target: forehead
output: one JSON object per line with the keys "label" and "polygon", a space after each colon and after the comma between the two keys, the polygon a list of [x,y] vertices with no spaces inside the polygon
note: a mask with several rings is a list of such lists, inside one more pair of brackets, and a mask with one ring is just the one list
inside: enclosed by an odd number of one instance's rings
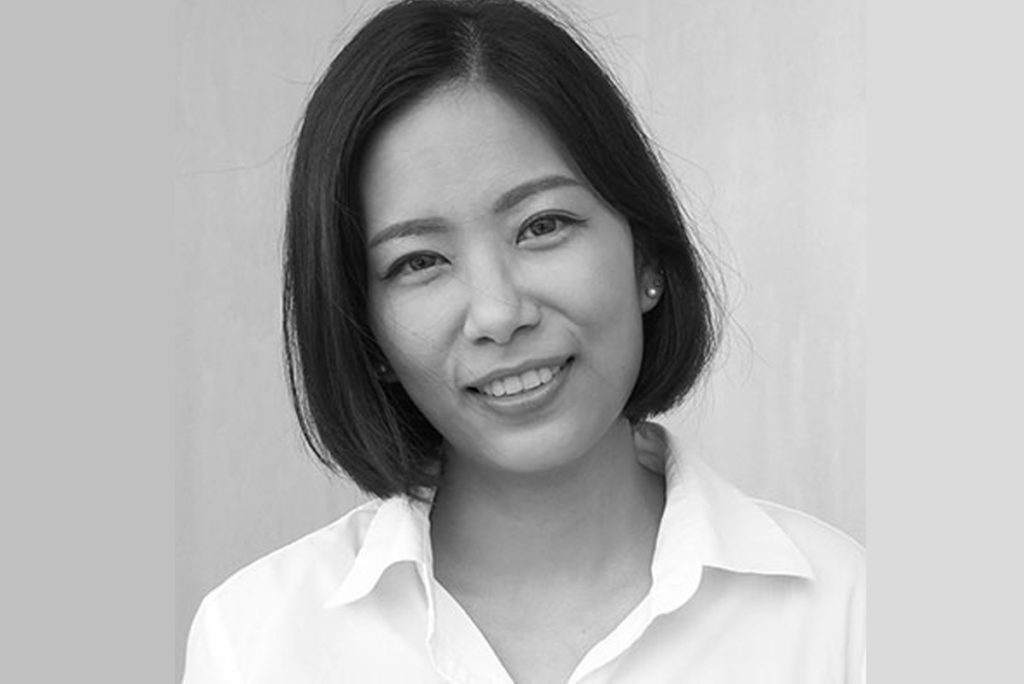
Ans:
{"label": "forehead", "polygon": [[440,89],[417,103],[383,127],[370,143],[361,174],[361,190],[368,228],[425,215],[442,215],[479,212],[509,187],[546,175],[562,175],[581,180],[561,145],[545,125],[522,106],[484,85],[465,84]]}

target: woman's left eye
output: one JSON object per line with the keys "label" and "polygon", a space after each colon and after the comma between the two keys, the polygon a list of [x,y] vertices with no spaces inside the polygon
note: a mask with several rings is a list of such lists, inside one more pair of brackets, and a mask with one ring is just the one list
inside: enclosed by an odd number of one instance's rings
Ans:
{"label": "woman's left eye", "polygon": [[580,223],[578,219],[571,218],[566,216],[549,214],[537,217],[530,220],[521,229],[517,238],[517,242],[521,242],[524,240],[531,240],[548,238],[557,234],[568,226]]}

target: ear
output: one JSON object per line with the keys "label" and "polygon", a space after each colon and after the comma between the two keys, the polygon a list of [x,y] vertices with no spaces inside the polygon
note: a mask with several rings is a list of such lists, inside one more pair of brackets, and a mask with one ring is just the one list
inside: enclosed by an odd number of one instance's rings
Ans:
{"label": "ear", "polygon": [[646,313],[654,308],[660,300],[664,291],[665,283],[664,279],[658,271],[648,266],[641,267],[641,269],[638,279],[640,302],[642,313]]}

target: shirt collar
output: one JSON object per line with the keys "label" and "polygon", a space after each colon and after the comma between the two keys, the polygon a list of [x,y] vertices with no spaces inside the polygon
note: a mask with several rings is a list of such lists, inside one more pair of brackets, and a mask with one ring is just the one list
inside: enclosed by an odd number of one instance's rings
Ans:
{"label": "shirt collar", "polygon": [[[655,423],[642,423],[634,429],[634,443],[638,459],[644,466],[666,475],[666,501],[653,559],[651,597],[663,612],[683,604],[695,591],[704,567],[714,567],[734,572],[794,576],[814,579],[809,563],[786,533],[753,501],[708,468],[699,458],[688,454],[682,459],[665,428]],[[429,524],[430,504],[405,497],[394,497],[373,503],[379,507],[366,530],[350,570],[324,607],[331,607],[351,603],[370,593],[386,570],[398,562],[412,562],[418,565],[419,574],[425,586],[433,574]]]}
{"label": "shirt collar", "polygon": [[813,579],[813,573],[807,559],[792,540],[758,504],[716,474],[700,459],[688,453],[683,459],[666,430],[658,424],[642,423],[634,431],[634,441],[638,460],[648,468],[664,473],[666,482],[666,500],[652,564],[652,598],[660,612],[671,610],[685,602],[696,590],[703,568],[712,567],[738,573],[793,576]]}
{"label": "shirt collar", "polygon": [[429,514],[430,504],[398,496],[373,502],[378,508],[366,530],[351,568],[337,589],[326,602],[325,607],[332,607],[351,603],[370,593],[386,570],[394,564],[406,561],[419,565],[419,574],[425,583],[432,573],[432,558],[429,529]]}

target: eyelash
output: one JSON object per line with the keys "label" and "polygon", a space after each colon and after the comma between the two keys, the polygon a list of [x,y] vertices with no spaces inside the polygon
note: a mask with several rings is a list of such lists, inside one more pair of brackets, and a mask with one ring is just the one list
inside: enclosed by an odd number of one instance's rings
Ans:
{"label": "eyelash", "polygon": [[542,221],[549,220],[554,221],[556,225],[552,231],[535,237],[530,239],[543,239],[557,234],[566,228],[584,223],[582,220],[564,214],[552,213],[547,213],[533,217],[527,221],[517,236],[517,243],[521,241],[523,237],[531,227]]}
{"label": "eyelash", "polygon": [[[421,271],[426,270],[445,258],[435,253],[429,252],[415,252],[404,256],[394,262],[384,275],[383,280],[390,280],[404,272],[415,273]],[[424,257],[434,260],[431,264],[422,268],[414,269],[409,267],[414,261]]]}
{"label": "eyelash", "polygon": [[[400,258],[394,262],[383,276],[383,280],[387,281],[405,273],[415,273],[427,270],[446,259],[442,256],[432,252],[414,252]],[[548,213],[529,218],[518,233],[516,239],[516,243],[520,244],[531,227],[535,227],[538,223],[547,220],[556,222],[554,228],[550,232],[525,239],[532,240],[543,240],[557,236],[568,227],[583,224],[583,220],[563,214]],[[431,263],[420,268],[410,268],[416,260],[424,258],[432,259]]]}

